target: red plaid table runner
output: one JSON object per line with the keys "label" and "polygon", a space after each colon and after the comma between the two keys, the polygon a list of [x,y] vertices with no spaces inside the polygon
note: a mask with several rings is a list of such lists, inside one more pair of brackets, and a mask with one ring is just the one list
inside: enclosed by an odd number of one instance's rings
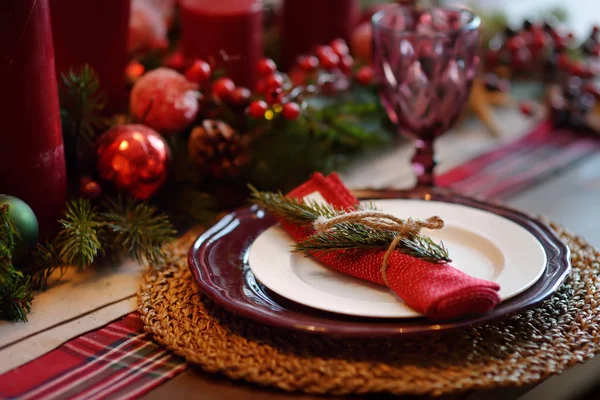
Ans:
{"label": "red plaid table runner", "polygon": [[137,313],[133,313],[98,330],[90,332],[68,342],[55,350],[24,365],[0,376],[0,397],[10,399],[70,399],[135,398],[182,372],[187,366],[183,359],[172,354],[152,341],[150,334],[143,331],[143,324]]}
{"label": "red plaid table runner", "polygon": [[[128,399],[138,397],[177,375],[186,369],[187,365],[183,359],[168,352],[153,342],[150,334],[143,331],[143,325],[137,313],[133,313],[98,330],[90,332],[68,342],[51,352],[0,376],[0,398],[13,399],[94,399],[111,398]],[[554,129],[549,123],[543,123],[523,139],[485,154],[449,171],[438,178],[439,185],[449,186],[465,194],[488,198],[507,198],[586,157],[600,149],[600,141],[579,135],[564,129]]]}

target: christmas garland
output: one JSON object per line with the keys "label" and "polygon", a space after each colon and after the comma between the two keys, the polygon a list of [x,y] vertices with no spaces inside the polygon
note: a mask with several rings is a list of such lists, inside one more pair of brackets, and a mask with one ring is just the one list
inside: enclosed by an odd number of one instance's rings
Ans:
{"label": "christmas garland", "polygon": [[[160,264],[163,258],[163,246],[175,237],[174,223],[184,229],[192,223],[209,223],[219,211],[243,203],[247,197],[246,183],[250,182],[263,189],[290,189],[316,171],[330,172],[352,154],[389,143],[392,137],[382,126],[385,122],[384,111],[376,100],[370,67],[355,66],[344,41],[336,41],[319,56],[307,56],[305,67],[293,83],[289,76],[278,71],[271,60],[263,59],[259,66],[263,76],[256,91],[235,86],[231,80],[202,60],[197,60],[178,71],[172,68],[159,67],[132,78],[130,113],[108,116],[104,113],[105,99],[97,74],[88,66],[62,74],[61,87],[61,113],[68,178],[72,192],[56,238],[38,242],[36,217],[27,205],[14,197],[2,202],[0,217],[0,319],[25,321],[32,304],[35,290],[45,289],[51,276],[61,277],[68,265],[82,269],[94,264],[114,262],[126,256],[148,266]],[[26,215],[28,224],[19,219],[18,215]]]}
{"label": "christmas garland", "polygon": [[[71,195],[56,238],[38,241],[36,217],[26,204],[9,196],[0,197],[0,319],[26,320],[36,290],[45,288],[51,276],[60,276],[69,265],[79,269],[128,257],[147,265],[161,264],[163,246],[191,224],[209,224],[219,212],[244,203],[248,197],[248,182],[258,188],[254,193],[255,201],[274,210],[284,205],[282,196],[264,197],[264,191],[287,191],[317,172],[329,173],[360,152],[388,145],[395,136],[377,96],[367,54],[351,55],[346,42],[338,39],[298,58],[297,64],[286,73],[278,71],[277,64],[267,57],[256,65],[261,77],[255,89],[236,86],[227,76],[226,71],[216,70],[210,60],[184,60],[177,47],[177,23],[169,31],[170,46],[167,52],[153,51],[143,54],[126,69],[132,89],[128,114],[106,115],[102,85],[91,67],[68,71],[62,75],[60,97],[64,147]],[[485,67],[488,73],[476,79],[471,107],[490,127],[488,104],[507,103],[509,85],[505,78],[543,78],[548,82],[547,105],[554,122],[600,131],[591,119],[600,92],[593,80],[597,75],[600,29],[595,28],[581,45],[548,20],[536,24],[526,20],[518,31],[507,27],[504,19],[495,15],[487,25]],[[444,247],[419,236],[402,239],[399,248],[436,259],[448,258]],[[328,248],[332,243],[349,248],[370,239],[354,229],[343,237],[323,237],[303,245],[307,251]],[[367,22],[356,28],[356,33],[368,35]],[[536,111],[524,103],[521,111],[531,115]],[[379,245],[389,243],[390,237],[378,237]],[[269,25],[265,32],[275,32]]]}

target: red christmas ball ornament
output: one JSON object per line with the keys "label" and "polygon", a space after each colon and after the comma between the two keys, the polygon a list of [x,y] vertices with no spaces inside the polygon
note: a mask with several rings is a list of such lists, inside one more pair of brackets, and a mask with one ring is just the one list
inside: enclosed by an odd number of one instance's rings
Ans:
{"label": "red christmas ball ornament", "polygon": [[306,72],[312,72],[316,70],[319,65],[319,61],[317,57],[313,56],[300,56],[298,60],[298,64],[301,69]]}
{"label": "red christmas ball ornament", "polygon": [[330,46],[334,53],[340,57],[341,58],[349,54],[349,48],[345,40],[338,38],[339,39],[334,39],[330,44]]}
{"label": "red christmas ball ornament", "polygon": [[98,199],[102,194],[102,189],[98,182],[95,181],[90,177],[85,176],[80,179],[80,193],[82,196],[92,200]]}
{"label": "red christmas ball ornament", "polygon": [[197,89],[197,85],[187,80],[185,76],[171,69],[165,68],[159,68],[147,73],[138,79],[131,92],[130,103],[131,112],[146,125],[164,134],[172,134],[180,132],[193,122],[198,112],[198,103],[199,93]]}
{"label": "red christmas ball ornament", "polygon": [[259,119],[264,118],[264,115],[268,108],[268,106],[266,102],[262,100],[258,100],[251,102],[247,110],[247,112],[252,118]]}
{"label": "red christmas ball ornament", "polygon": [[252,94],[250,90],[248,88],[242,87],[239,87],[235,88],[231,95],[230,101],[234,104],[237,105],[246,105],[248,102]]}
{"label": "red christmas ball ornament", "polygon": [[283,105],[281,113],[284,118],[288,120],[295,120],[300,116],[301,110],[300,112],[300,107],[297,103],[293,102],[290,102]]}
{"label": "red christmas ball ornament", "polygon": [[266,58],[260,60],[257,64],[257,68],[258,72],[261,76],[267,76],[274,73],[277,69],[277,67],[275,63],[272,59]]}
{"label": "red christmas ball ornament", "polygon": [[210,65],[205,61],[200,59],[196,59],[190,67],[186,70],[185,75],[188,80],[195,83],[203,83],[207,81],[211,76],[212,71]]}
{"label": "red christmas ball ornament", "polygon": [[119,189],[138,199],[143,200],[150,198],[167,180],[170,152],[166,142],[156,131],[144,125],[132,124],[116,126],[103,133],[98,140],[97,151],[97,169],[101,178],[111,182]]}
{"label": "red christmas ball ornament", "polygon": [[356,73],[355,77],[358,82],[363,85],[367,85],[371,84],[374,78],[374,69],[369,66],[362,66]]}
{"label": "red christmas ball ornament", "polygon": [[212,90],[213,94],[222,100],[226,100],[230,98],[235,88],[235,84],[231,79],[224,77],[218,79],[213,83]]}

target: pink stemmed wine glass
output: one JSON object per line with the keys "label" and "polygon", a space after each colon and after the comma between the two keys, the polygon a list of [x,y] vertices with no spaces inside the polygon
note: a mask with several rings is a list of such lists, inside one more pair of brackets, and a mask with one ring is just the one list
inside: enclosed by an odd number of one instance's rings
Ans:
{"label": "pink stemmed wine glass", "polygon": [[479,61],[478,52],[480,37],[480,18],[466,9],[454,8],[422,8],[407,6],[390,6],[376,13],[372,18],[373,32],[373,62],[381,100],[392,122],[396,124],[399,132],[416,140],[416,150],[412,163],[417,179],[417,188],[430,189],[434,188],[434,141],[456,122],[468,98],[472,81],[476,74]]}

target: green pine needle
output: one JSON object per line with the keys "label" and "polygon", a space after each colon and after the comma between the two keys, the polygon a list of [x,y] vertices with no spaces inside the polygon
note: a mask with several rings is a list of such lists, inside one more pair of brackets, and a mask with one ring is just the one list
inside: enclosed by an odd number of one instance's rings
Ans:
{"label": "green pine needle", "polygon": [[69,202],[67,206],[67,210],[64,218],[58,221],[63,226],[55,242],[55,246],[59,249],[58,258],[66,265],[72,265],[81,269],[93,263],[101,248],[101,244],[98,235],[98,231],[103,225],[99,215],[94,211],[89,200],[81,198]]}
{"label": "green pine needle", "polygon": [[65,273],[68,264],[63,261],[60,257],[59,251],[54,242],[38,243],[38,244],[34,254],[34,261],[29,269],[24,269],[23,272],[27,275],[31,277],[31,285],[34,290],[43,290],[47,288],[49,278],[56,270],[60,270],[60,274],[59,279]]}
{"label": "green pine needle", "polygon": [[108,233],[112,238],[111,242],[114,250],[119,251],[126,250],[132,258],[143,264],[155,265],[163,261],[165,256],[163,245],[172,240],[176,232],[166,215],[158,212],[155,207],[129,199],[124,201],[120,196],[114,199],[110,199],[105,202],[106,210],[103,214],[103,218],[108,228]]}
{"label": "green pine needle", "polygon": [[31,304],[34,297],[31,288],[30,281],[30,277],[24,275],[17,271],[13,271],[10,277],[4,284],[0,286],[0,319],[15,321],[27,321],[27,315],[31,308]]}
{"label": "green pine needle", "polygon": [[63,131],[75,139],[82,138],[90,144],[93,140],[97,130],[103,126],[103,120],[101,115],[106,103],[106,97],[100,90],[100,84],[97,73],[89,65],[85,65],[81,70],[76,72],[72,69],[61,75],[62,82],[61,101],[61,113],[63,117]]}
{"label": "green pine needle", "polygon": [[[335,226],[326,232],[316,233],[305,240],[294,245],[296,250],[311,253],[326,252],[340,250],[353,250],[371,248],[387,249],[396,236],[397,232],[386,230],[376,230],[359,223],[342,223]],[[322,205],[314,203],[304,204],[296,199],[286,197],[281,193],[261,192],[250,185],[252,202],[274,214],[275,216],[300,225],[309,225],[320,217],[330,218],[344,212],[333,208],[329,205]],[[397,249],[405,254],[436,263],[446,263],[451,261],[448,252],[443,243],[438,244],[425,235],[410,235],[399,242]],[[356,206],[357,210],[365,209],[374,210],[374,206],[370,204],[365,206]]]}
{"label": "green pine needle", "polygon": [[4,205],[0,207],[0,284],[3,284],[10,276],[14,269],[12,262],[12,255],[15,245],[15,237],[20,237],[17,229],[14,225],[9,215],[9,205]]}

